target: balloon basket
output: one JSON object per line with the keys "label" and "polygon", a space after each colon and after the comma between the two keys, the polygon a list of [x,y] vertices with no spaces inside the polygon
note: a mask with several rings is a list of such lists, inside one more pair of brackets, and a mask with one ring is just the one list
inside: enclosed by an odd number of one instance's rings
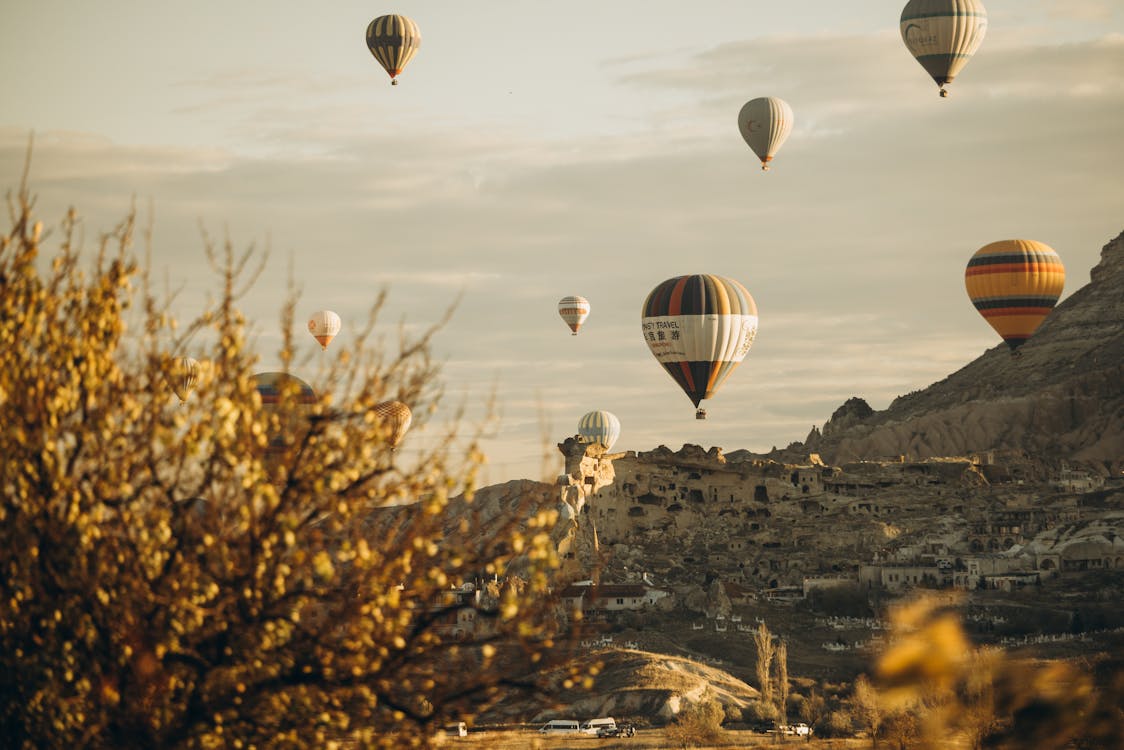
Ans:
{"label": "balloon basket", "polygon": [[696,412],[695,416],[696,420],[705,420],[707,417],[707,413],[705,409],[699,408]]}

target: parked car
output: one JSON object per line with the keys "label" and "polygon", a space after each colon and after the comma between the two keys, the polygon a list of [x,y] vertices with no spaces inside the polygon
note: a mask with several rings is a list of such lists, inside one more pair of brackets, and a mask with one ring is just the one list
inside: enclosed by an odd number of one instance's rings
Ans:
{"label": "parked car", "polygon": [[596,736],[600,738],[617,737],[632,737],[635,733],[635,727],[630,723],[626,723],[616,724],[612,726],[604,726],[598,729]]}
{"label": "parked car", "polygon": [[443,731],[447,737],[463,737],[467,736],[467,724],[463,721],[444,726]]}
{"label": "parked car", "polygon": [[774,730],[769,730],[770,733],[777,733],[789,736],[809,736],[813,733],[811,729],[805,722],[793,725],[783,725],[778,727]]}

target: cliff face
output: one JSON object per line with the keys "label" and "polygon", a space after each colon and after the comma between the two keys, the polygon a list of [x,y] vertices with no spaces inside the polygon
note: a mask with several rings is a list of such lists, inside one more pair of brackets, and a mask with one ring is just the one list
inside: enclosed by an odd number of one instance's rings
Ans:
{"label": "cliff face", "polygon": [[830,463],[903,454],[911,459],[958,455],[993,449],[1024,450],[1049,459],[1063,459],[1093,464],[1106,474],[1124,470],[1124,232],[1103,248],[1099,264],[1090,272],[1091,280],[1057,307],[1030,340],[1019,349],[1023,356],[1012,357],[1001,343],[960,370],[925,389],[897,398],[885,411],[864,413],[862,399],[849,399],[818,432],[813,431],[806,442],[777,453],[779,458],[817,452]]}

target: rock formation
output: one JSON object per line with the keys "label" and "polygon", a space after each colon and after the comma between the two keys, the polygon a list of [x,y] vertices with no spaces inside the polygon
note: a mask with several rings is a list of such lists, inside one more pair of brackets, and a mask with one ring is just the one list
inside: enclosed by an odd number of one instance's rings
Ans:
{"label": "rock formation", "polygon": [[995,449],[1022,449],[1042,458],[1084,463],[1097,469],[1102,475],[1118,474],[1124,467],[1124,232],[1103,248],[1099,264],[1091,271],[1091,280],[1059,305],[1014,358],[1002,343],[946,378],[922,390],[897,398],[885,411],[873,412],[862,399],[852,398],[839,408],[818,434],[814,429],[805,442],[774,453],[776,459],[794,461],[815,450],[829,463],[838,464],[853,460],[895,456],[916,460],[936,456],[964,455]]}

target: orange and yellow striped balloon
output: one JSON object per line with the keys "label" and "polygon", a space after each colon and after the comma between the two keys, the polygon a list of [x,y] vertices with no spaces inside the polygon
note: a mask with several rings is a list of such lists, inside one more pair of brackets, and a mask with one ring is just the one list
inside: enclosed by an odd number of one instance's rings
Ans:
{"label": "orange and yellow striped balloon", "polygon": [[990,243],[977,251],[969,261],[965,273],[965,286],[973,305],[1014,351],[1031,336],[1054,307],[1063,290],[1065,275],[1064,267],[1057,253],[1046,244],[1031,240],[1014,239]]}
{"label": "orange and yellow striped balloon", "polygon": [[371,53],[390,76],[393,85],[397,85],[397,77],[416,53],[421,44],[421,34],[415,21],[403,15],[386,15],[375,18],[369,25],[366,32],[366,43]]}

